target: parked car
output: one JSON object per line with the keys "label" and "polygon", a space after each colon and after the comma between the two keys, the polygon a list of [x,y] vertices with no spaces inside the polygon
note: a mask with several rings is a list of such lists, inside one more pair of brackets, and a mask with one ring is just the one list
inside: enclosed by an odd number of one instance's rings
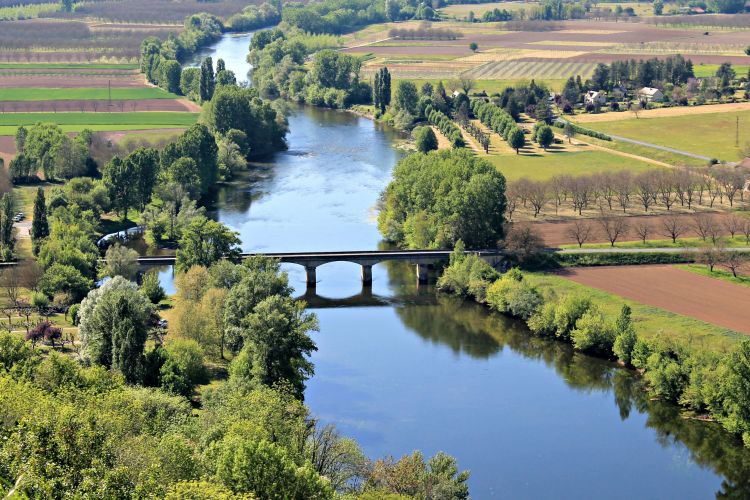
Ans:
{"label": "parked car", "polygon": [[14,216],[14,220],[15,222],[19,222],[25,218],[25,214],[21,212],[19,212]]}

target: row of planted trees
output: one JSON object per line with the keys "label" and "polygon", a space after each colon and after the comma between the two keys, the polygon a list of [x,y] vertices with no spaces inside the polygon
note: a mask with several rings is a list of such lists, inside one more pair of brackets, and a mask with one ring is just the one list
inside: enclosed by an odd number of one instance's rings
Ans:
{"label": "row of planted trees", "polygon": [[687,167],[659,170],[651,170],[636,174],[626,170],[577,176],[559,175],[547,180],[534,180],[522,178],[509,184],[507,196],[507,215],[511,220],[515,211],[521,207],[531,209],[535,218],[551,205],[557,215],[560,209],[567,206],[580,215],[586,210],[591,209],[626,212],[636,206],[646,212],[657,207],[670,211],[677,205],[693,210],[696,206],[707,206],[712,209],[718,204],[733,207],[739,202],[745,202],[744,188],[750,179],[750,172],[746,169],[720,165],[715,165],[709,168],[693,168]]}
{"label": "row of planted trees", "polygon": [[492,103],[479,99],[475,99],[471,101],[471,109],[475,116],[486,126],[499,135],[518,153],[520,149],[526,144],[524,133],[518,126],[512,116],[506,111]]}

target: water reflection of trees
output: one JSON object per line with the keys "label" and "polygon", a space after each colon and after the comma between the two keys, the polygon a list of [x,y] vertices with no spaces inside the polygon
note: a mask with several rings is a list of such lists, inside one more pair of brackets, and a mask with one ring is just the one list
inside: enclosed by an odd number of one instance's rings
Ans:
{"label": "water reflection of trees", "polygon": [[[552,368],[573,390],[587,392],[611,391],[622,420],[628,419],[634,410],[647,416],[646,426],[655,432],[657,442],[664,447],[683,447],[688,451],[693,462],[724,477],[721,488],[716,494],[717,498],[737,499],[750,497],[750,451],[736,438],[723,430],[718,424],[687,418],[679,407],[657,400],[653,400],[643,387],[644,382],[633,372],[618,368],[612,363],[575,352],[566,344],[532,336],[523,323],[495,314],[489,314],[482,306],[451,297],[436,296],[435,301],[428,305],[407,304],[395,309],[405,326],[421,337],[432,342],[446,345],[456,352],[476,358],[489,358],[507,348],[527,359],[541,361]],[[400,284],[398,290],[415,293],[416,283],[407,270],[396,265],[388,267],[392,284]]]}

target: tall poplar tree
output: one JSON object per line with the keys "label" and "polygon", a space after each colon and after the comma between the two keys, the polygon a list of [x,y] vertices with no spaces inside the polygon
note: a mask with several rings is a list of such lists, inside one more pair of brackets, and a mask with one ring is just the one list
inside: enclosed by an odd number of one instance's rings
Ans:
{"label": "tall poplar tree", "polygon": [[31,225],[30,235],[34,244],[34,252],[38,251],[38,242],[43,239],[49,236],[49,226],[47,216],[46,203],[44,191],[41,187],[38,188],[34,203],[32,226]]}
{"label": "tall poplar tree", "polygon": [[202,101],[210,101],[213,95],[215,86],[215,77],[213,69],[212,57],[206,57],[201,64],[201,71],[199,85],[199,93]]}

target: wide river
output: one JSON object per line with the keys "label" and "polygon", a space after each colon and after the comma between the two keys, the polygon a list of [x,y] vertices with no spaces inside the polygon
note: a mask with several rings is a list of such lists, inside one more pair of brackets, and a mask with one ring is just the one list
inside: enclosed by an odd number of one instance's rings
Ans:
{"label": "wide river", "polygon": [[[457,457],[460,467],[471,471],[470,487],[472,498],[709,498],[723,493],[738,498],[750,496],[750,453],[715,425],[682,418],[674,407],[647,399],[632,374],[609,363],[572,352],[566,345],[534,338],[520,325],[474,305],[438,296],[431,287],[417,287],[414,270],[405,265],[376,265],[371,290],[361,290],[358,265],[336,262],[319,268],[317,291],[307,299],[320,321],[320,332],[313,335],[319,350],[314,354],[315,376],[307,383],[306,402],[317,419],[336,424],[342,433],[357,439],[369,457],[400,456],[418,449],[429,456],[441,450]],[[289,150],[253,167],[243,178],[221,189],[215,202],[215,217],[240,233],[245,251],[374,250],[380,243],[374,206],[400,155],[394,147],[398,132],[348,113],[294,107],[289,117]],[[224,59],[242,80],[249,69],[244,60],[251,35],[229,35],[202,54]],[[304,272],[294,265],[285,268],[299,294],[305,293]]]}

